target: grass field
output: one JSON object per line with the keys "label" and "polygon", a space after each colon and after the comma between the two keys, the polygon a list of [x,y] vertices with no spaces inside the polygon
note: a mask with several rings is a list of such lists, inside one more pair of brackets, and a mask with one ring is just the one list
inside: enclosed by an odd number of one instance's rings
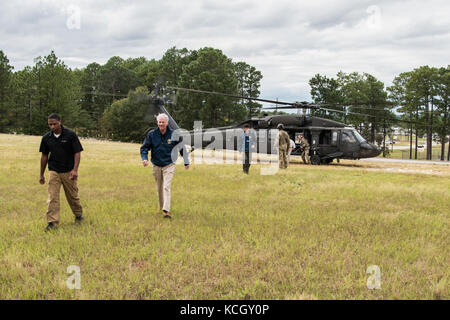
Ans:
{"label": "grass field", "polygon": [[[86,220],[76,226],[62,191],[61,197],[62,209],[60,228],[45,234],[46,187],[39,184],[39,137],[0,135],[0,299],[450,299],[450,275],[449,268],[450,168],[421,165],[417,171],[400,172],[384,169],[382,164],[373,165],[356,161],[342,161],[341,165],[311,166],[296,164],[274,175],[264,176],[259,174],[260,165],[252,165],[249,176],[243,175],[241,165],[193,165],[187,171],[178,165],[172,187],[172,221],[166,221],[158,211],[156,191],[150,168],[141,167],[139,145],[85,140],[79,173],[80,195]],[[81,290],[72,290],[67,287],[67,266],[78,265],[81,270]],[[369,290],[366,285],[369,275],[365,272],[370,265],[377,265],[381,272],[381,290]]]}

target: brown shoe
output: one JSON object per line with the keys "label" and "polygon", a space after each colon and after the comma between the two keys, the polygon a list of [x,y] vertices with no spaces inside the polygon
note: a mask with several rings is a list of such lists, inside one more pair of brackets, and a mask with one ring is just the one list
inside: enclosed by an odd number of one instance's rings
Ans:
{"label": "brown shoe", "polygon": [[168,218],[171,219],[171,216],[169,212],[165,211],[163,211],[164,217],[164,218]]}

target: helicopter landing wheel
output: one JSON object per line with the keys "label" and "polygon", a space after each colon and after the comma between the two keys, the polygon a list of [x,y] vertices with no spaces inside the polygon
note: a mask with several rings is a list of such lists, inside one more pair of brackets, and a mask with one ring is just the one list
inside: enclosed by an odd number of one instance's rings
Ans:
{"label": "helicopter landing wheel", "polygon": [[312,165],[319,165],[321,164],[321,160],[319,156],[317,155],[313,155],[312,157],[311,155],[310,161]]}

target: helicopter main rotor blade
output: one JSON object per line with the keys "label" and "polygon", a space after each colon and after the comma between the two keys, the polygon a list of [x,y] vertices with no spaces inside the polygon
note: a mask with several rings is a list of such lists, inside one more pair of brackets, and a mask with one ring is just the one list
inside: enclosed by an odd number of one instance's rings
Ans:
{"label": "helicopter main rotor blade", "polygon": [[[178,87],[173,87],[169,86],[168,88],[178,90],[197,93],[212,94],[231,97],[234,98],[251,100],[264,102],[278,104],[283,106],[279,107],[262,108],[263,110],[278,109],[308,109],[325,110],[331,112],[341,112],[339,113],[358,115],[365,116],[374,117],[376,116],[361,113],[345,111],[338,110],[326,108],[322,107],[322,104],[317,104],[306,102],[296,102],[292,103],[281,101],[268,100],[268,99],[253,98],[244,96],[229,94],[217,92],[201,90],[184,88]],[[382,104],[390,104],[388,102]],[[329,104],[323,104],[324,105],[331,105]],[[346,106],[343,103],[342,106]],[[355,107],[356,108],[362,108],[360,107]],[[358,105],[357,103],[353,105]]]}
{"label": "helicopter main rotor blade", "polygon": [[322,109],[322,107],[312,104],[307,105],[309,106],[295,105],[291,104],[290,106],[272,107],[266,107],[261,109],[264,110],[281,109],[301,109],[305,108],[316,109]]}
{"label": "helicopter main rotor blade", "polygon": [[373,115],[365,114],[361,113],[353,112],[338,110],[331,109],[327,108],[322,108],[322,107],[319,109],[325,110],[331,112],[336,112],[346,114],[358,115],[372,117],[377,117]]}
{"label": "helicopter main rotor blade", "polygon": [[[344,107],[351,108],[367,110],[377,112],[385,112],[390,110],[382,109],[375,109],[367,107],[362,106],[358,106],[358,104],[315,104],[311,103],[309,107],[311,108],[322,109],[327,109],[324,107],[329,106]],[[301,106],[294,105],[291,107],[284,106],[278,107],[271,107],[261,108],[264,109],[285,109],[304,108]],[[378,105],[382,105],[381,102],[380,104],[376,104]],[[334,110],[336,109],[332,109],[330,110]]]}
{"label": "helicopter main rotor blade", "polygon": [[292,103],[281,101],[277,101],[265,99],[255,98],[237,95],[230,94],[211,91],[207,91],[194,89],[190,89],[177,87],[172,87],[168,86],[168,88],[178,90],[190,92],[209,94],[213,94],[217,95],[226,96],[234,98],[251,100],[264,102],[277,104],[289,106],[296,106],[304,104],[307,109],[310,106],[306,105],[306,102],[298,103]]}
{"label": "helicopter main rotor blade", "polygon": [[322,105],[327,106],[325,105],[332,106],[360,106],[379,105],[397,105],[397,103],[388,101],[383,101],[385,102],[364,102],[346,103],[319,103],[319,105]]}
{"label": "helicopter main rotor blade", "polygon": [[[320,107],[321,106],[312,105],[313,107],[311,108],[318,110],[323,110],[331,112],[334,112],[346,114],[360,115],[363,116],[375,117],[377,116],[366,114],[353,112],[338,110]],[[267,108],[263,108],[264,110],[283,109],[301,109],[301,107],[289,107],[283,106],[285,107],[279,107],[277,108],[273,107]]]}

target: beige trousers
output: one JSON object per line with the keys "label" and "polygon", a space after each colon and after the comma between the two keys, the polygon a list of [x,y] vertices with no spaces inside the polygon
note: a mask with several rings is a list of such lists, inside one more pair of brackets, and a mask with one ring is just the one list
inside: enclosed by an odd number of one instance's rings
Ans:
{"label": "beige trousers", "polygon": [[156,183],[157,193],[158,191],[159,203],[160,209],[170,212],[171,189],[171,185],[175,170],[175,164],[173,163],[163,167],[153,165],[153,173]]}
{"label": "beige trousers", "polygon": [[305,164],[310,163],[309,155],[310,149],[310,147],[305,147],[302,152],[302,156],[301,154],[302,159]]}
{"label": "beige trousers", "polygon": [[280,146],[279,151],[279,168],[284,169],[286,169],[288,165],[287,154],[287,147],[284,147]]}
{"label": "beige trousers", "polygon": [[77,180],[73,180],[69,179],[69,172],[65,173],[58,173],[54,171],[49,171],[48,197],[47,204],[47,212],[46,214],[48,223],[52,222],[53,224],[57,226],[60,220],[60,191],[61,185],[63,186],[68,203],[71,208],[74,215],[77,216],[82,216],[82,207],[80,203],[80,199],[78,195],[78,191]]}

